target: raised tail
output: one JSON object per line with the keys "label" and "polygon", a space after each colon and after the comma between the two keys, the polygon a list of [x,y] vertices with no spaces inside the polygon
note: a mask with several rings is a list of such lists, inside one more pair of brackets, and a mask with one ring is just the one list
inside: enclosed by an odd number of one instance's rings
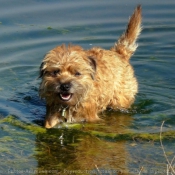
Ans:
{"label": "raised tail", "polygon": [[115,44],[113,48],[111,50],[115,51],[123,57],[124,59],[129,60],[129,59],[135,51],[138,45],[136,44],[136,40],[138,37],[141,31],[141,23],[142,19],[141,12],[141,7],[142,6],[138,5],[135,10],[133,14],[130,18],[125,32],[123,33]]}

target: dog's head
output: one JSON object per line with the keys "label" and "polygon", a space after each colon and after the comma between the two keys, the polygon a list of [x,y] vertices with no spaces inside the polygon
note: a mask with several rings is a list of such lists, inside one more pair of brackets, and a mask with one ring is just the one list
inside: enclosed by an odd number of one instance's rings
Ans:
{"label": "dog's head", "polygon": [[91,57],[88,56],[86,51],[84,51],[81,47],[77,46],[73,46],[69,45],[66,49],[65,45],[57,47],[49,52],[45,57],[40,67],[40,76],[42,80],[40,87],[40,93],[39,91],[41,97],[46,99],[47,103],[53,104],[58,104],[70,106],[75,105],[79,102],[86,98],[86,95],[91,88],[95,76],[96,64],[95,60]]}

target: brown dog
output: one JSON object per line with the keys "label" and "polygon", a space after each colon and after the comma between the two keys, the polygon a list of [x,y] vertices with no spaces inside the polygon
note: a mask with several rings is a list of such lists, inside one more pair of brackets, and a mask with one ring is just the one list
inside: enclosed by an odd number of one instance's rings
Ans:
{"label": "brown dog", "polygon": [[118,109],[124,109],[129,108],[134,101],[138,88],[138,84],[136,78],[135,78],[133,69],[129,62],[130,58],[138,46],[135,42],[141,30],[141,6],[138,6],[135,10],[129,21],[126,31],[124,33],[110,50],[106,50],[96,47],[89,50],[85,50],[79,46],[70,45],[67,47],[64,45],[59,46],[47,53],[40,67],[40,77],[42,77],[42,81],[40,85],[40,92],[39,90],[40,97],[46,99],[47,111],[45,121],[45,127],[50,128],[61,122],[79,122],[84,120],[89,121],[95,121],[99,120],[98,114],[107,108]]}

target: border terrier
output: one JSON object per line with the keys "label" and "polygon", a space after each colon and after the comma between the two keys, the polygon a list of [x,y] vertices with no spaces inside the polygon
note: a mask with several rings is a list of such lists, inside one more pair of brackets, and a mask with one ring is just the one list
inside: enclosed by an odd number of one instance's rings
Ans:
{"label": "border terrier", "polygon": [[62,122],[66,122],[71,123],[84,121],[91,122],[100,120],[99,115],[100,113],[108,108],[118,110],[130,108],[135,99],[135,96],[138,90],[138,84],[132,67],[128,60],[130,59],[137,47],[136,40],[141,31],[141,6],[138,5],[129,20],[126,30],[110,50],[105,50],[98,47],[94,47],[88,50],[84,50],[81,46],[68,45],[67,48],[64,44],[53,49],[47,53],[40,67],[40,77],[42,80],[39,89],[39,94],[41,98],[45,98],[46,102],[46,107],[45,128],[51,128]]}

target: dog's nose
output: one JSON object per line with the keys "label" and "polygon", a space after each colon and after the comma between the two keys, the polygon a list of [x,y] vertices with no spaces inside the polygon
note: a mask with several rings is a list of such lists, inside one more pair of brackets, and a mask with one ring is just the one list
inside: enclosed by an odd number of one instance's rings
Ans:
{"label": "dog's nose", "polygon": [[69,83],[63,83],[65,84],[61,84],[60,89],[63,91],[69,91],[71,87],[71,84]]}

